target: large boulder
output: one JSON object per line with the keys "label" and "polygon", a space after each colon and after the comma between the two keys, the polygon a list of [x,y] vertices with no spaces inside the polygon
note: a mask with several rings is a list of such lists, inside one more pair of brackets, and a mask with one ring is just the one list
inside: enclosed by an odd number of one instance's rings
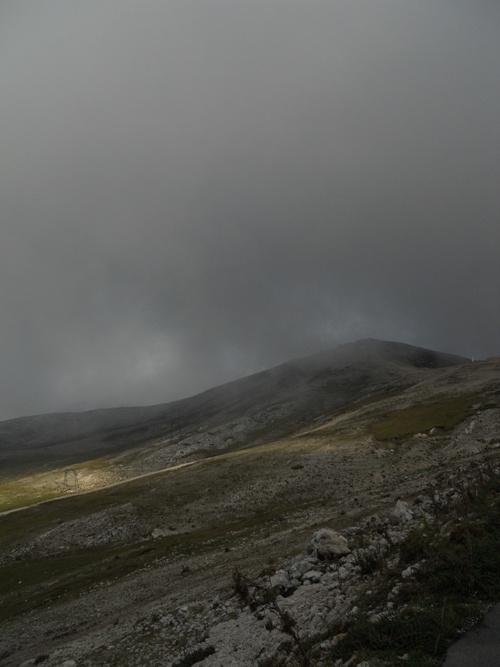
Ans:
{"label": "large boulder", "polygon": [[307,547],[307,552],[311,554],[315,557],[321,560],[330,560],[344,556],[350,553],[350,551],[347,540],[336,532],[330,529],[323,528],[314,533]]}

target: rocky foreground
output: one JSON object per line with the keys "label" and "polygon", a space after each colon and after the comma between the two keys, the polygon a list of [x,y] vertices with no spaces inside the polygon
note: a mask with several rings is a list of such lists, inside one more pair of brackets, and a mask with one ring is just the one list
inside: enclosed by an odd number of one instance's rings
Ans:
{"label": "rocky foreground", "polygon": [[[450,472],[446,486],[432,480],[426,494],[421,494],[409,501],[398,500],[385,515],[373,514],[340,531],[324,528],[315,529],[300,555],[279,563],[265,564],[261,572],[244,572],[236,567],[231,570],[231,558],[228,553],[226,586],[212,596],[198,591],[199,596],[184,601],[179,596],[164,602],[157,600],[144,614],[144,608],[110,627],[95,629],[52,650],[21,661],[6,657],[1,664],[26,666],[42,663],[48,667],[135,665],[226,667],[249,667],[255,665],[369,666],[394,663],[364,660],[362,649],[343,647],[349,625],[361,612],[374,627],[416,601],[407,598],[412,582],[426,562],[417,556],[408,563],[401,553],[408,548],[408,537],[421,530],[435,531],[448,536],[457,526],[482,484],[500,477],[497,447],[481,459],[460,465]],[[463,630],[472,625],[487,607],[486,602],[469,609]],[[113,593],[105,588],[95,592],[95,611],[98,615],[99,600]],[[50,633],[48,625],[36,625],[36,614],[32,631]],[[403,648],[397,653],[402,665],[409,661],[408,653]],[[88,600],[82,603],[90,614],[92,610]],[[183,567],[190,570],[187,560]]]}

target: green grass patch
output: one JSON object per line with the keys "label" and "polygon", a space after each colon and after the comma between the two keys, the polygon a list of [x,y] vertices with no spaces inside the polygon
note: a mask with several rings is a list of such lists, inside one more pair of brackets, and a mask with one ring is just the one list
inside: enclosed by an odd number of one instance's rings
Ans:
{"label": "green grass patch", "polygon": [[[225,530],[215,528],[188,534],[174,535],[160,539],[115,546],[109,544],[96,547],[76,548],[67,553],[51,556],[25,559],[0,566],[0,594],[2,601],[0,608],[0,621],[9,619],[37,608],[76,597],[93,586],[107,584],[149,567],[156,567],[162,559],[183,558],[212,549],[228,538]],[[240,525],[224,526],[229,533],[239,531],[239,537],[248,534],[248,527]]]}
{"label": "green grass patch", "polygon": [[35,489],[31,490],[24,488],[9,488],[3,485],[0,491],[0,512],[7,511],[24,507],[60,497],[68,493],[59,490],[47,491],[37,490]]}
{"label": "green grass patch", "polygon": [[484,612],[484,606],[475,601],[471,604],[465,604],[456,600],[434,598],[424,601],[424,604],[407,606],[391,612],[374,622],[363,613],[359,613],[350,621],[345,638],[334,648],[334,659],[347,659],[356,651],[359,659],[368,660],[370,664],[391,665],[400,664],[402,655],[407,656],[403,664],[413,667],[422,667],[426,665],[435,665],[437,660],[444,655],[450,646],[459,636],[465,619],[470,617],[474,620]]}
{"label": "green grass patch", "polygon": [[384,415],[382,419],[371,424],[370,429],[371,433],[378,441],[395,440],[419,433],[430,432],[432,428],[437,428],[437,433],[449,431],[472,414],[472,407],[477,401],[477,396],[466,395],[453,398],[447,398],[440,401],[410,407],[405,409],[392,411]]}
{"label": "green grass patch", "polygon": [[427,536],[423,539],[427,542],[422,545],[422,555],[425,562],[418,574],[417,580],[423,590],[432,595],[450,595],[459,590],[463,596],[472,596],[485,601],[494,600],[500,598],[500,480],[495,479],[480,489],[478,497],[471,501],[464,514],[455,522],[449,534],[429,540]]}
{"label": "green grass patch", "polygon": [[[72,476],[68,479],[68,487],[64,486],[64,469],[55,469],[49,471],[30,475],[18,475],[0,479],[0,512],[24,507],[48,500],[67,496],[72,492],[86,489],[74,489],[74,480]],[[81,476],[105,469],[109,466],[109,460],[106,456],[70,466]]]}
{"label": "green grass patch", "polygon": [[[298,508],[294,503],[286,506],[270,506],[244,516],[235,516],[191,532],[177,533],[160,538],[119,544],[108,544],[92,547],[74,547],[67,551],[49,556],[25,556],[0,566],[0,596],[2,600],[0,607],[0,621],[9,619],[34,609],[77,597],[93,586],[107,584],[144,569],[158,567],[167,560],[185,564],[188,559],[216,550],[231,550],[243,540],[250,539],[257,532],[275,532],[277,524],[281,531],[294,523],[291,514]],[[82,502],[99,502],[99,493],[28,509],[16,515],[8,515],[2,518],[12,527],[16,526],[17,538],[22,537],[23,521],[29,520],[30,527],[34,522],[43,520],[45,529],[60,522],[61,511],[75,504],[82,510]]]}
{"label": "green grass patch", "polygon": [[[155,516],[159,524],[163,524],[167,512],[170,517],[180,513],[184,516],[190,512],[189,507],[199,496],[201,490],[208,507],[225,499],[234,489],[243,488],[255,478],[272,477],[274,473],[269,461],[278,463],[285,457],[289,460],[291,446],[287,443],[280,443],[269,447],[260,446],[253,452],[246,450],[223,455],[195,463],[187,467],[169,471],[163,471],[135,480],[126,481],[118,485],[79,495],[70,494],[40,506],[28,507],[19,512],[0,516],[0,540],[5,549],[18,542],[24,542],[62,523],[84,518],[90,514],[131,503],[140,515],[144,515],[150,524]],[[282,500],[286,508],[277,503],[271,508],[266,497],[256,498],[255,508],[248,508],[246,514],[258,517],[261,510],[270,514],[287,513],[309,506],[314,499],[296,499],[296,503],[291,503],[288,496]],[[226,520],[233,521],[238,520],[238,509]],[[295,448],[302,453],[303,448],[296,443]]]}
{"label": "green grass patch", "polygon": [[392,613],[373,623],[363,614],[358,615],[350,625],[347,636],[342,643],[342,654],[347,656],[355,650],[362,651],[366,654],[375,652],[386,659],[393,655],[405,653],[411,651],[414,657],[422,658],[427,654],[431,656],[444,652],[448,645],[444,640],[446,632],[444,628],[448,620],[445,616],[445,610],[438,608],[419,609],[414,607],[409,607]]}

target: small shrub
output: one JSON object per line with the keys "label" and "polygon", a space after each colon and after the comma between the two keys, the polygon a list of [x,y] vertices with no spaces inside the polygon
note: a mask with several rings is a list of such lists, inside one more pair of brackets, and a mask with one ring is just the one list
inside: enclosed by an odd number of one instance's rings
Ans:
{"label": "small shrub", "polygon": [[[461,632],[471,628],[483,614],[488,605],[500,598],[500,478],[495,478],[473,489],[468,488],[459,507],[442,507],[439,524],[423,523],[410,530],[400,545],[391,545],[391,550],[399,550],[398,573],[409,565],[421,564],[412,577],[399,582],[393,601],[397,602],[398,608],[372,623],[366,613],[361,612],[349,620],[345,637],[333,650],[333,658],[348,659],[356,650],[359,659],[378,659],[383,664],[396,664],[401,652],[408,653],[407,665],[414,667],[434,664]],[[388,568],[380,574],[375,592],[383,606],[387,598],[392,570]],[[357,563],[363,572],[375,571],[378,566],[377,554],[366,550],[358,556]],[[445,521],[446,533],[440,532],[441,520]],[[373,605],[373,594],[369,601]]]}
{"label": "small shrub", "polygon": [[289,612],[281,607],[277,600],[277,595],[270,585],[264,585],[260,582],[251,580],[236,569],[233,572],[233,585],[235,593],[239,596],[243,603],[247,604],[254,613],[259,609],[266,608],[277,616],[281,625],[281,631],[289,635],[295,644],[303,666],[305,667],[309,665],[309,656],[307,651],[304,646],[296,620],[291,616]]}
{"label": "small shrub", "polygon": [[384,554],[381,549],[367,549],[362,552],[359,552],[354,560],[354,565],[359,567],[362,575],[367,576],[374,574],[377,571],[382,569],[385,565],[385,559]]}
{"label": "small shrub", "polygon": [[233,574],[233,588],[234,592],[240,599],[243,603],[248,603],[250,596],[249,588],[248,583],[246,577],[240,573],[238,569],[234,569]]}
{"label": "small shrub", "polygon": [[421,657],[423,665],[427,659],[435,656],[442,655],[456,636],[456,614],[453,608],[445,605],[428,606],[424,608],[408,607],[387,615],[376,622],[372,622],[365,614],[359,614],[348,627],[345,637],[334,650],[334,657],[346,658],[355,651],[360,651],[365,655],[383,655],[387,658],[395,657],[403,651]]}
{"label": "small shrub", "polygon": [[404,539],[399,548],[399,561],[401,565],[410,565],[425,559],[434,553],[434,543],[438,536],[437,528],[426,523],[425,524],[412,528]]}

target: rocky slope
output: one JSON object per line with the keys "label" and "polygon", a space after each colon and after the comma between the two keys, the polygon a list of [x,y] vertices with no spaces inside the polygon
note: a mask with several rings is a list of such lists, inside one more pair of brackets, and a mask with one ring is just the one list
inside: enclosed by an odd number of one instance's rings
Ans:
{"label": "rocky slope", "polygon": [[[299,646],[306,646],[312,665],[361,664],[364,658],[359,651],[335,648],[359,609],[375,620],[402,604],[397,587],[411,579],[421,565],[399,561],[399,551],[412,528],[424,520],[444,525],[445,508],[460,510],[465,491],[498,474],[500,445],[499,360],[463,364],[407,346],[370,342],[345,347],[339,354],[296,362],[250,379],[244,389],[226,386],[196,398],[196,410],[209,420],[205,431],[181,426],[178,440],[164,433],[165,446],[147,441],[142,448],[120,454],[110,466],[94,469],[93,489],[105,482],[105,475],[150,473],[92,493],[76,494],[0,516],[0,664],[17,665],[29,660],[48,665],[166,665],[239,666],[305,663]],[[222,446],[225,428],[236,430],[239,404],[246,446]],[[286,412],[259,431],[255,416],[272,402]],[[388,567],[394,570],[388,591],[372,577]],[[283,620],[291,617],[301,645]],[[346,545],[337,535],[347,540],[347,548],[334,554],[333,543]],[[224,396],[228,403],[222,416],[215,409]],[[367,572],[381,558],[385,567]],[[85,468],[81,468],[81,482],[85,485]]]}
{"label": "rocky slope", "polygon": [[[466,362],[464,358],[398,343],[370,340],[363,340],[309,357],[293,361],[260,373],[223,385],[186,399],[156,406],[95,410],[86,412],[39,415],[0,422],[0,460],[2,473],[40,470],[125,451],[131,448],[143,449],[147,443],[164,451],[169,445],[188,442],[191,448],[219,448],[229,446],[244,446],[250,442],[265,441],[284,434],[301,423],[377,391],[408,386],[427,370],[448,367]],[[164,460],[159,460],[157,469],[163,467]]]}

